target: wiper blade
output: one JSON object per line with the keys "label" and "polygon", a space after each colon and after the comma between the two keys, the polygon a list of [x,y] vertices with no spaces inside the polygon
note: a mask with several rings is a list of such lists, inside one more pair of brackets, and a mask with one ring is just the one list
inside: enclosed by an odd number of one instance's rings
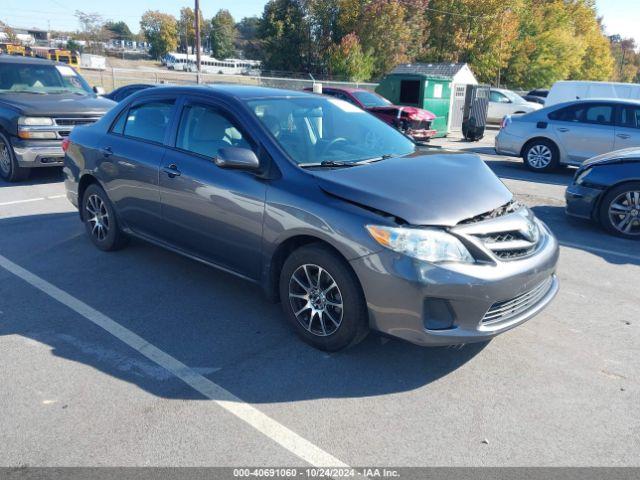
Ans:
{"label": "wiper blade", "polygon": [[356,162],[355,163],[356,165],[360,165],[372,163],[392,158],[396,155],[389,154],[385,154],[380,156],[367,159]]}
{"label": "wiper blade", "polygon": [[328,160],[324,160],[324,161],[317,163],[300,164],[301,168],[320,167],[332,168],[339,167],[337,168],[346,167],[352,167],[358,164],[355,162],[347,162]]}

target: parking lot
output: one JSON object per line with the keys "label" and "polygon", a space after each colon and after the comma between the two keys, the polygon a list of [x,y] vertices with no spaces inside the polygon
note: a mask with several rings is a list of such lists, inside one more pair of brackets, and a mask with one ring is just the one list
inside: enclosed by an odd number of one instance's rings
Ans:
{"label": "parking lot", "polygon": [[609,236],[593,224],[564,216],[564,190],[574,172],[569,168],[549,175],[527,172],[519,159],[497,156],[492,148],[495,131],[490,131],[480,143],[466,143],[456,139],[436,140],[434,144],[478,153],[513,192],[549,225],[561,243],[560,294],[541,315],[488,343],[457,348],[422,348],[373,334],[356,347],[336,354],[325,354],[300,342],[281,317],[280,306],[268,303],[257,286],[138,240],[122,251],[107,254],[96,249],[86,237],[76,211],[66,199],[60,170],[40,170],[23,184],[0,183],[0,463],[5,466],[304,466],[308,465],[405,466],[640,466],[640,249],[638,243]]}

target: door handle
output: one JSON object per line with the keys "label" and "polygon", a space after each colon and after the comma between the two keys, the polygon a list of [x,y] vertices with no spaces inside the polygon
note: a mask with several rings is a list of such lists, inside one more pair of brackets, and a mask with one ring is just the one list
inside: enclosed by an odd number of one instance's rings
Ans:
{"label": "door handle", "polygon": [[181,175],[181,173],[178,169],[176,164],[171,164],[166,167],[163,168],[163,172],[167,174],[169,178],[174,178]]}
{"label": "door handle", "polygon": [[559,126],[558,131],[563,132],[568,132],[569,130],[569,128],[564,127],[560,127]]}
{"label": "door handle", "polygon": [[106,146],[101,149],[102,155],[106,158],[107,158],[114,154],[113,153],[112,149],[110,146]]}
{"label": "door handle", "polygon": [[631,137],[630,136],[629,134],[617,134],[616,136],[619,138],[623,139],[627,139]]}

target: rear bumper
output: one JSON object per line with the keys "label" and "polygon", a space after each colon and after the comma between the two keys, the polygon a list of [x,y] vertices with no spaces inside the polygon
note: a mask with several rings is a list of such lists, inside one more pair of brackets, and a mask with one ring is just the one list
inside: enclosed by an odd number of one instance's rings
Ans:
{"label": "rear bumper", "polygon": [[415,260],[388,250],[354,260],[350,262],[361,282],[367,302],[371,328],[406,340],[415,344],[427,346],[450,345],[486,341],[532,318],[549,304],[559,290],[555,272],[558,255],[558,243],[549,233],[543,240],[543,244],[537,254],[524,259],[496,264],[432,264]]}
{"label": "rear bumper", "polygon": [[595,215],[595,208],[600,197],[603,191],[599,189],[573,184],[567,188],[565,193],[566,205],[566,209],[565,210],[568,215],[588,219],[593,219]]}
{"label": "rear bumper", "polygon": [[522,148],[524,142],[522,138],[507,133],[503,127],[495,138],[495,149],[498,154],[519,157],[521,152]]}
{"label": "rear bumper", "polygon": [[63,166],[64,153],[59,140],[51,141],[35,141],[27,142],[13,140],[13,148],[19,167],[30,168],[58,166]]}

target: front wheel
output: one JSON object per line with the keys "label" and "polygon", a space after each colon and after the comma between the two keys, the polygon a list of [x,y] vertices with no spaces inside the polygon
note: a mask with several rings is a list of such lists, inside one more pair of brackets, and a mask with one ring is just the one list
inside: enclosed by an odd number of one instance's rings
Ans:
{"label": "front wheel", "polygon": [[15,182],[23,180],[27,178],[29,174],[30,170],[19,166],[11,144],[7,137],[0,133],[0,177],[10,182]]}
{"label": "front wheel", "polygon": [[366,305],[360,285],[355,275],[343,259],[327,247],[311,244],[294,251],[286,260],[281,273],[279,286],[281,301],[285,316],[298,334],[303,340],[319,349],[327,351],[336,351],[355,344],[362,340],[368,332],[368,323]]}
{"label": "front wheel", "polygon": [[600,207],[600,222],[604,228],[612,234],[626,238],[640,240],[640,182],[631,182],[614,188],[605,194]]}
{"label": "front wheel", "polygon": [[87,235],[95,246],[104,251],[111,251],[119,249],[126,245],[128,238],[121,230],[116,217],[114,209],[105,191],[97,184],[90,184],[84,192],[82,203],[82,217]]}
{"label": "front wheel", "polygon": [[530,170],[540,172],[547,172],[555,170],[559,164],[559,153],[555,144],[548,140],[544,139],[539,139],[533,141],[526,146],[523,153],[523,159],[525,164]]}

